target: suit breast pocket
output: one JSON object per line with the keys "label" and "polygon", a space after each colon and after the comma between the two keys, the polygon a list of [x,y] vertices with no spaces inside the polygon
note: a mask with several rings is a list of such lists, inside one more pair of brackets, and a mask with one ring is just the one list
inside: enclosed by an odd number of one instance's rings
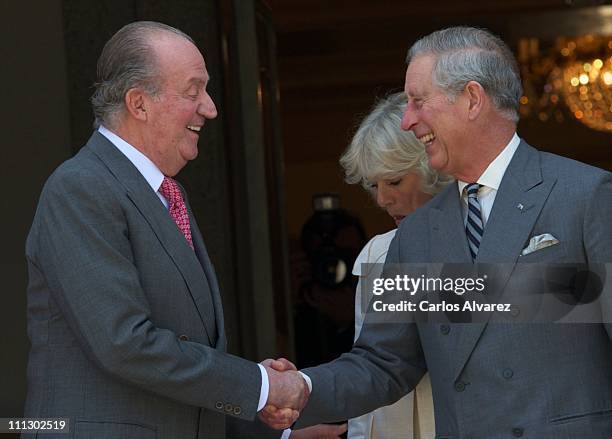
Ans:
{"label": "suit breast pocket", "polygon": [[518,263],[562,263],[566,261],[567,256],[566,247],[563,242],[540,249],[518,258]]}
{"label": "suit breast pocket", "polygon": [[79,420],[75,423],[74,434],[75,439],[95,438],[98,439],[156,439],[157,436],[155,427],[141,424],[133,423]]}

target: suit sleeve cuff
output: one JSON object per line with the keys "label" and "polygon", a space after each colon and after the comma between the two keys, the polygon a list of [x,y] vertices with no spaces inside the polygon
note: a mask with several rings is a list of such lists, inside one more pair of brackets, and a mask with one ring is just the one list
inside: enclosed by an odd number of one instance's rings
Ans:
{"label": "suit sleeve cuff", "polygon": [[306,382],[308,386],[310,394],[311,392],[312,394],[312,383],[311,379],[307,375],[300,371],[299,373],[300,373]]}
{"label": "suit sleeve cuff", "polygon": [[261,387],[260,396],[258,404],[257,411],[258,412],[264,408],[268,399],[269,391],[269,381],[267,373],[263,365],[258,364],[261,374]]}

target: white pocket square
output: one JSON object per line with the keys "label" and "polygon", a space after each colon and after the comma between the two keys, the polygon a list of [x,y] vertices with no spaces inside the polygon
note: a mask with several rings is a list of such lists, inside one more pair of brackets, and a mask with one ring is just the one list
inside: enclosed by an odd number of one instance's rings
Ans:
{"label": "white pocket square", "polygon": [[558,244],[559,240],[549,233],[545,233],[531,238],[528,246],[524,248],[521,252],[521,256],[524,256],[547,247]]}

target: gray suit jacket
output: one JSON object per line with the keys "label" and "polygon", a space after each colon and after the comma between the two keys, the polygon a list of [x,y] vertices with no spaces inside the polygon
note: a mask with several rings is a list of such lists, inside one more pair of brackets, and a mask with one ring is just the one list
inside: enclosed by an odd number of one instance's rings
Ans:
{"label": "gray suit jacket", "polygon": [[254,419],[260,393],[261,377],[257,364],[225,353],[226,347],[222,306],[216,277],[196,222],[188,206],[195,252],[190,247],[157,196],[133,164],[103,136],[95,132],[87,144],[77,155],[60,166],[45,184],[26,246],[29,275],[28,298],[28,332],[31,343],[28,368],[28,390],[25,415],[29,417],[70,417],[71,438],[225,438],[226,415],[246,420]]}
{"label": "gray suit jacket", "polygon": [[[352,351],[330,364],[303,371],[312,378],[313,388],[309,404],[303,412],[299,425],[353,417],[394,401],[413,388],[427,369],[430,373],[434,398],[436,438],[470,439],[525,437],[543,439],[612,438],[612,326],[608,324],[503,324],[495,323],[443,325],[431,323],[369,324],[366,324]],[[477,261],[516,264],[522,250],[533,236],[551,232],[561,243],[521,257],[520,262],[568,262],[577,263],[612,262],[612,175],[602,170],[550,154],[539,152],[522,141],[505,173],[483,235]],[[386,263],[445,262],[470,263],[471,259],[465,237],[460,199],[456,185],[451,186],[403,221],[390,248]],[[512,280],[511,269],[505,273]]]}

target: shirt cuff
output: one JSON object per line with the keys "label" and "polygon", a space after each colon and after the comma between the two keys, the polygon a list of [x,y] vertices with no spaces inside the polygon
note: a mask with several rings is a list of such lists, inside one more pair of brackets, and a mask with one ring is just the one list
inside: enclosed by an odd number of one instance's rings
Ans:
{"label": "shirt cuff", "polygon": [[258,404],[257,411],[258,412],[264,408],[267,402],[269,394],[269,382],[268,375],[266,371],[264,365],[258,364],[261,374],[262,379],[261,386],[260,396]]}
{"label": "shirt cuff", "polygon": [[310,394],[311,392],[312,394],[312,383],[311,379],[307,375],[300,371],[299,373],[300,373],[306,382],[308,386]]}
{"label": "shirt cuff", "polygon": [[289,439],[292,432],[292,430],[291,429],[287,429],[285,430],[284,430],[280,439]]}

